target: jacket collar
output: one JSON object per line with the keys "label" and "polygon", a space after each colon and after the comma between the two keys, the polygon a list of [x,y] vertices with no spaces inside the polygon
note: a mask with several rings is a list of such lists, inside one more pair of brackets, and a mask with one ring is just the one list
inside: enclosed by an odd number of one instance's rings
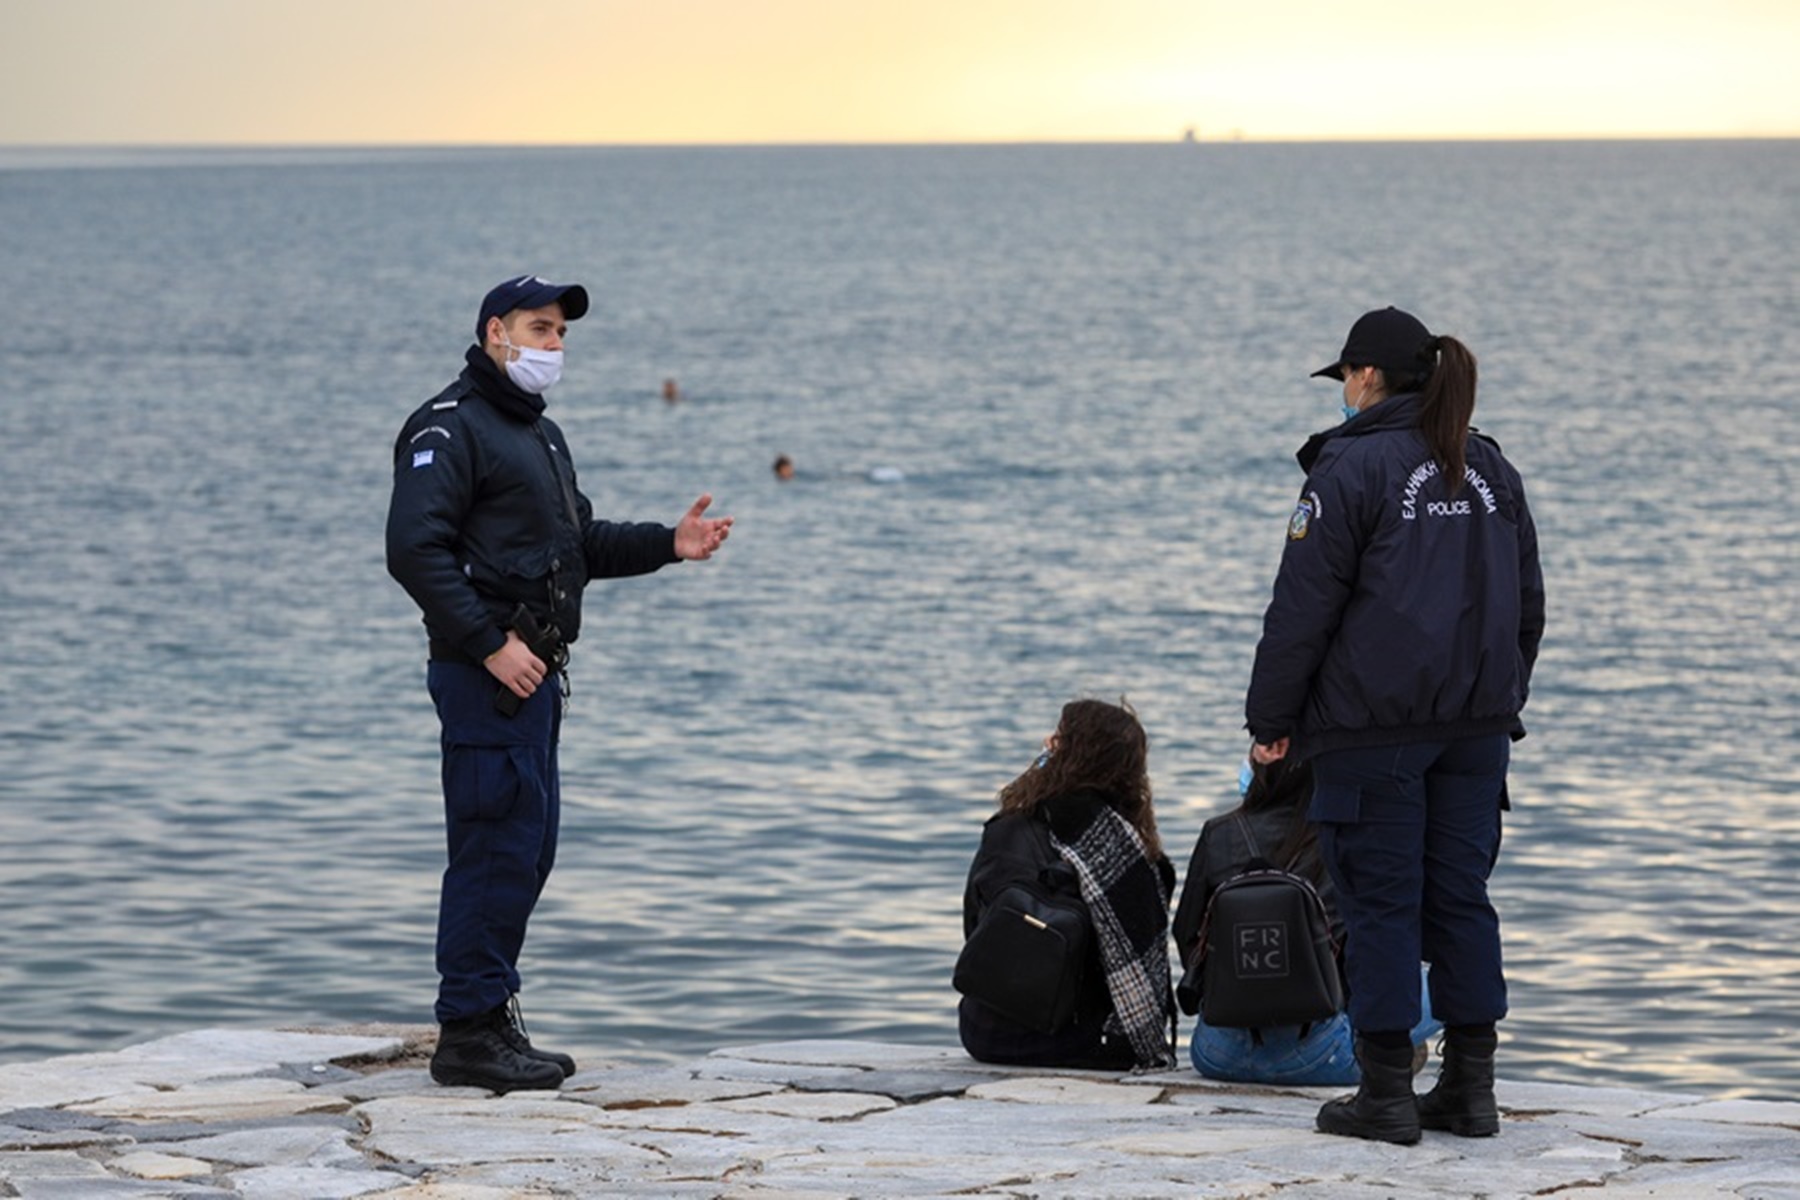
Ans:
{"label": "jacket collar", "polygon": [[535,422],[545,411],[546,403],[542,396],[525,392],[514,384],[480,346],[472,344],[465,353],[466,366],[463,373],[478,393],[499,411],[517,421],[527,424]]}
{"label": "jacket collar", "polygon": [[1332,428],[1312,435],[1296,454],[1296,458],[1303,470],[1309,473],[1326,444],[1335,439],[1417,427],[1420,393],[1412,392],[1392,396]]}

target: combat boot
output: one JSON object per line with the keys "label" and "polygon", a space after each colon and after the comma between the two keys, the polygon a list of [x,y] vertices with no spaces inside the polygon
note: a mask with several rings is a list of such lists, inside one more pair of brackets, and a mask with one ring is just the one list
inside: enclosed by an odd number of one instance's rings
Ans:
{"label": "combat boot", "polygon": [[1486,1137],[1498,1133],[1499,1121],[1494,1089],[1494,1061],[1498,1036],[1491,1034],[1470,1036],[1452,1030],[1447,1032],[1444,1044],[1444,1064],[1435,1086],[1418,1100],[1419,1121],[1422,1128],[1450,1132],[1461,1137]]}
{"label": "combat boot", "polygon": [[438,1043],[429,1065],[432,1080],[447,1086],[473,1086],[504,1094],[513,1090],[558,1089],[565,1076],[557,1064],[528,1056],[512,1048],[493,1012],[474,1017],[442,1023]]}
{"label": "combat boot", "polygon": [[1321,1107],[1316,1120],[1317,1128],[1324,1133],[1402,1144],[1415,1144],[1421,1139],[1421,1125],[1412,1083],[1413,1050],[1410,1044],[1394,1049],[1379,1047],[1359,1037],[1355,1042],[1355,1053],[1362,1076],[1357,1093],[1331,1101]]}
{"label": "combat boot", "polygon": [[537,1048],[531,1043],[525,1027],[518,1000],[514,995],[506,1005],[494,1011],[493,1017],[501,1035],[514,1050],[528,1058],[551,1063],[559,1067],[565,1079],[572,1076],[577,1070],[575,1061],[569,1055]]}

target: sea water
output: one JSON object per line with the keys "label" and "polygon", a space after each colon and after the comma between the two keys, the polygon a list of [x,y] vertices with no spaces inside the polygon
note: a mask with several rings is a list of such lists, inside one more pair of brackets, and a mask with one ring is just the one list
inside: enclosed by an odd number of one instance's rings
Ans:
{"label": "sea water", "polygon": [[1524,472],[1538,525],[1551,606],[1494,883],[1512,992],[1502,1072],[1513,1077],[1791,1099],[1800,1085],[1800,666],[1794,508],[1800,376],[1800,142],[21,152],[0,154],[0,429],[0,1060],[108,1048],[203,1025],[429,1021],[442,823],[421,626],[382,562],[393,436],[404,416],[455,374],[484,290],[520,270],[586,283],[593,298],[551,402],[600,515],[671,522],[704,490],[738,525],[717,559],[591,588],[564,741],[564,841],[522,962],[532,1034],[589,1062],[672,1060],[747,1041],[834,1036],[952,1045],[963,876],[997,788],[1031,761],[1067,698],[1128,696],[1150,731],[1158,816],[1173,858],[1235,797],[1244,685],[1300,476],[1291,452],[1337,416],[1337,387],[1312,378],[1362,310],[1396,303],[1481,357],[1480,424]]}

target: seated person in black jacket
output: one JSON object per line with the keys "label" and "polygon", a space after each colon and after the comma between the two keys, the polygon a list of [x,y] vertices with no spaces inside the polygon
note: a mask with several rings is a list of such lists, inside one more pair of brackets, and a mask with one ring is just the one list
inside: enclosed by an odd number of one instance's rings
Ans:
{"label": "seated person in black jacket", "polygon": [[966,993],[959,1005],[959,1029],[964,1048],[977,1060],[996,1063],[1122,1070],[1173,1066],[1173,999],[1168,966],[1168,910],[1175,879],[1156,830],[1147,765],[1147,736],[1130,707],[1079,699],[1066,705],[1037,762],[999,792],[999,811],[987,821],[964,894],[965,938],[975,932],[1001,892],[1015,886],[1085,913],[1090,931],[1073,1014],[1055,1029],[1033,1028]]}
{"label": "seated person in black jacket", "polygon": [[[1179,960],[1190,965],[1196,963],[1207,905],[1218,886],[1258,858],[1303,876],[1315,886],[1330,918],[1334,942],[1342,948],[1344,932],[1333,883],[1322,865],[1313,826],[1304,818],[1314,785],[1311,766],[1288,757],[1246,769],[1240,780],[1241,806],[1205,821],[1190,860],[1172,930]],[[1310,1086],[1357,1084],[1360,1077],[1347,1010],[1308,1026],[1275,1026],[1254,1030],[1213,1026],[1198,1018],[1189,1040],[1191,1061],[1198,1073],[1217,1080]],[[1423,1062],[1425,1044],[1442,1026],[1431,1015],[1428,993],[1421,988],[1422,1018],[1410,1034],[1415,1047],[1415,1073]]]}

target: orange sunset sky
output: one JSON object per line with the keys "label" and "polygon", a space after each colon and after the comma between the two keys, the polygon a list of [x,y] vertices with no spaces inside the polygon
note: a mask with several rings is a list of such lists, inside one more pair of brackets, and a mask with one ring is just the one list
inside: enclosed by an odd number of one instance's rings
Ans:
{"label": "orange sunset sky", "polygon": [[1194,126],[1202,139],[1800,136],[1800,0],[1433,0],[1186,0],[484,0],[0,0],[0,145],[596,143],[600,144],[1164,140]]}

